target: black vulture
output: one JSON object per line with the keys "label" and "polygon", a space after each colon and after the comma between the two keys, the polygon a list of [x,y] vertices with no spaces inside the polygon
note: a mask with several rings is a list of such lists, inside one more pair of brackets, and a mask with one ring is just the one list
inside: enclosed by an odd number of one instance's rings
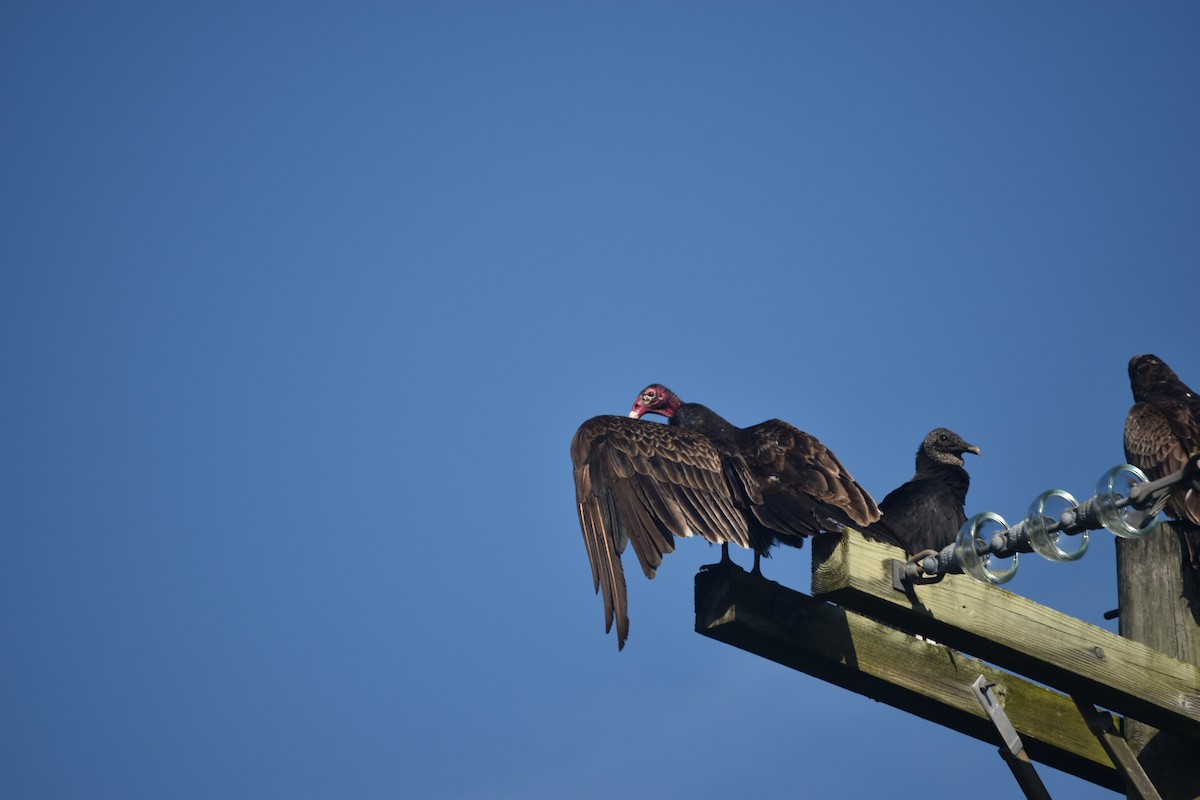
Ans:
{"label": "black vulture", "polygon": [[[619,649],[628,637],[627,594],[620,554],[630,542],[647,577],[653,578],[664,555],[674,550],[673,538],[697,535],[724,546],[731,542],[754,550],[756,572],[761,558],[777,542],[799,547],[805,536],[850,526],[861,528],[879,519],[879,509],[868,493],[858,485],[832,452],[812,436],[780,420],[770,420],[742,430],[702,405],[685,402],[659,383],[640,391],[629,417],[599,416],[586,421],[575,434],[571,448],[578,509],[596,591],[603,595],[607,631],[616,622]],[[648,412],[668,417],[667,426],[639,419]]]}
{"label": "black vulture", "polygon": [[927,550],[939,550],[953,542],[966,519],[964,507],[969,485],[969,476],[965,468],[964,453],[980,454],[981,450],[947,428],[936,428],[925,437],[916,453],[914,477],[890,492],[879,505],[884,517],[863,531],[865,536],[902,548],[911,555]]}

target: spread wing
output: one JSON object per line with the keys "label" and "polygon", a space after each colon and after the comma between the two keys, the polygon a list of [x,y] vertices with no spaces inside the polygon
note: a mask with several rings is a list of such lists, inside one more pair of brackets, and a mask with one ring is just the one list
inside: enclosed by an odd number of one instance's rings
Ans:
{"label": "spread wing", "polygon": [[752,475],[761,498],[752,498],[751,510],[764,526],[786,534],[802,536],[849,526],[860,529],[880,519],[880,511],[868,492],[858,484],[834,454],[816,438],[781,420],[770,420],[744,430],[741,453]]}
{"label": "spread wing", "polygon": [[620,555],[630,542],[646,576],[653,579],[664,555],[675,550],[673,537],[698,535],[714,543],[732,542],[748,548],[748,522],[739,508],[725,472],[722,456],[707,438],[675,427],[617,416],[599,416],[586,421],[575,434],[571,447],[578,510],[595,589],[603,596],[607,632],[616,620],[619,649],[628,637],[627,590]]}

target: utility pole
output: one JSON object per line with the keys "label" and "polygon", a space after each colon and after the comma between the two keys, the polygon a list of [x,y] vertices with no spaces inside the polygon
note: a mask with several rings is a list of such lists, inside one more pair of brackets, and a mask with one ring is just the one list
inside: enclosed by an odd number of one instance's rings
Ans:
{"label": "utility pole", "polygon": [[[1200,587],[1182,555],[1186,550],[1174,523],[1161,522],[1153,535],[1139,539],[1117,539],[1117,580],[1121,635],[1187,663],[1200,665]],[[1164,800],[1191,800],[1200,796],[1200,744],[1127,717],[1123,727],[1124,737]]]}
{"label": "utility pole", "polygon": [[[972,692],[972,682],[982,679],[1031,758],[1132,797],[1189,800],[1200,797],[1200,627],[1193,613],[1196,586],[1184,582],[1178,537],[1166,525],[1144,540],[1120,540],[1121,636],[1002,589],[954,573],[927,582],[900,582],[893,567],[906,559],[901,549],[866,540],[855,531],[813,537],[812,597],[726,564],[705,568],[696,576],[696,628],[697,632],[983,740],[998,744],[997,728]],[[1117,734],[1110,711],[1124,717],[1124,737]]]}

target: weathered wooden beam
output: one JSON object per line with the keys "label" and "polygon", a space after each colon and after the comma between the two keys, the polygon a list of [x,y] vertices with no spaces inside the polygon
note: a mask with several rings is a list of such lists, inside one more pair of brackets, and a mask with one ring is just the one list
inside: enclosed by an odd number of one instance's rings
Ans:
{"label": "weathered wooden beam", "polygon": [[958,653],[945,646],[921,640],[876,621],[750,574],[733,565],[715,565],[698,573],[695,580],[696,630],[700,633],[987,742],[998,745],[997,731],[972,693],[971,684],[981,674],[997,684],[994,690],[1032,758],[1104,787],[1119,791],[1123,785],[1110,759],[1085,724],[1071,699]]}
{"label": "weathered wooden beam", "polygon": [[855,531],[839,535],[813,537],[813,594],[905,630],[920,634],[1109,709],[1182,735],[1200,738],[1200,668],[1007,591],[960,575],[948,575],[939,583],[909,586],[907,593],[893,589],[890,562],[903,554],[889,545],[865,540]]}

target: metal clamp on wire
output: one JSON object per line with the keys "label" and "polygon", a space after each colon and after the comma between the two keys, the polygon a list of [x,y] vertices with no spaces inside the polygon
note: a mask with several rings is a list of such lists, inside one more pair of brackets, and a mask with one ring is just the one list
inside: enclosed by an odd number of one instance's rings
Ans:
{"label": "metal clamp on wire", "polygon": [[1180,470],[1161,479],[1132,486],[1129,493],[1129,500],[1137,509],[1155,509],[1160,512],[1170,495],[1177,489],[1189,484],[1195,488],[1200,490],[1200,453],[1192,454]]}
{"label": "metal clamp on wire", "polygon": [[[928,558],[935,558],[939,555],[936,550],[928,549],[911,556],[907,561],[903,562],[896,559],[891,559],[893,588],[897,591],[906,592],[909,586],[916,585],[934,584],[941,581],[945,575],[947,571],[937,572],[923,569],[922,562]],[[931,573],[926,576],[925,572]]]}
{"label": "metal clamp on wire", "polygon": [[[1064,516],[1062,521],[1064,528],[1073,527],[1106,528],[1115,535],[1125,538],[1143,538],[1154,531],[1156,518],[1174,492],[1190,484],[1194,486],[1200,484],[1200,453],[1191,456],[1180,470],[1156,481],[1149,481],[1141,470],[1128,464],[1115,467],[1103,476],[1097,485],[1096,496],[1081,506],[1075,519]],[[1127,480],[1129,487],[1127,496],[1122,496],[1118,490],[1121,473],[1129,474]]]}

